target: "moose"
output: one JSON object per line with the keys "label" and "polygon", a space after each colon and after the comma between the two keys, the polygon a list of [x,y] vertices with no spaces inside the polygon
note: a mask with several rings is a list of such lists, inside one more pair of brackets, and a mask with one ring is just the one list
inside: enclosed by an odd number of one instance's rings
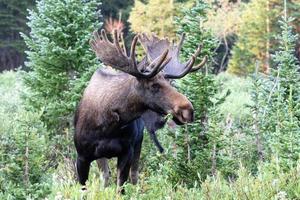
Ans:
{"label": "moose", "polygon": [[[74,120],[75,129],[74,140],[77,153],[76,168],[77,173],[80,184],[85,185],[89,172],[91,162],[98,159],[117,157],[117,184],[120,188],[128,178],[131,167],[131,179],[137,180],[134,172],[138,169],[132,164],[134,160],[139,159],[139,154],[141,141],[134,139],[142,129],[140,118],[144,113],[150,110],[161,115],[171,114],[175,122],[179,124],[189,123],[194,120],[194,110],[190,101],[183,95],[176,91],[169,82],[167,78],[174,78],[186,75],[190,71],[194,70],[193,66],[196,58],[200,52],[200,47],[183,66],[179,74],[169,74],[161,70],[176,64],[176,60],[179,63],[178,57],[173,57],[177,53],[168,48],[162,49],[152,52],[152,47],[158,47],[153,43],[158,42],[156,38],[142,42],[145,38],[144,35],[137,35],[133,38],[129,55],[128,55],[125,47],[122,48],[119,42],[121,34],[114,30],[113,37],[113,43],[109,40],[104,29],[101,34],[95,33],[91,45],[97,56],[104,64],[122,72],[117,72],[107,69],[100,69],[96,70],[84,92],[83,96],[77,108]],[[146,55],[139,63],[136,60],[135,50],[138,41],[145,47]]]}
{"label": "moose", "polygon": [[[137,124],[132,126],[131,122],[128,129],[135,137],[134,144],[134,154],[130,169],[130,176],[132,184],[136,184],[138,179],[138,172],[140,155],[143,139],[144,128],[146,129],[155,145],[158,149],[160,153],[163,153],[164,149],[158,140],[155,132],[165,126],[167,120],[164,115],[155,112],[148,109],[141,117],[132,122]],[[180,42],[176,45],[172,43],[167,39],[160,39],[154,35],[150,38],[145,34],[144,34],[139,38],[142,45],[151,57],[156,56],[150,53],[160,51],[164,49],[169,49],[170,54],[176,56],[171,59],[177,58],[176,63],[174,60],[171,66],[170,62],[164,67],[163,74],[166,74],[165,78],[171,80],[169,75],[173,74],[172,79],[179,79],[185,76],[187,74],[183,73],[185,65],[179,62],[179,53],[182,47],[185,38],[185,34],[183,33],[180,38]],[[109,181],[110,173],[108,162],[107,158],[96,159],[99,169],[103,172],[104,185],[107,186]],[[203,60],[195,67],[194,67],[187,73],[195,72],[203,67],[207,61],[207,56],[204,56]],[[200,53],[201,51],[201,45],[200,47]],[[178,121],[177,124],[181,124]]]}

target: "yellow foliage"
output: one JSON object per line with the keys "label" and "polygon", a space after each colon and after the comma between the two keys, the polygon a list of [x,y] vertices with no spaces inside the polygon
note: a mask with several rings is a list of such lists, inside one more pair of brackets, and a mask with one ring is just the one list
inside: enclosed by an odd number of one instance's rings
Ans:
{"label": "yellow foliage", "polygon": [[[233,3],[229,0],[220,0],[218,4],[218,6],[214,6],[217,8],[211,7],[213,8],[208,11],[208,20],[205,24],[204,26],[206,26],[210,28],[217,37],[222,38],[230,34],[237,33],[239,25],[241,19],[242,9],[244,4],[242,3],[236,2],[238,3]],[[210,6],[214,2],[211,0],[207,0]]]}
{"label": "yellow foliage", "polygon": [[175,28],[173,22],[173,16],[175,11],[175,7],[173,1],[174,0],[149,0],[148,4],[145,4],[138,0],[136,0],[133,8],[130,14],[129,21],[131,24],[131,30],[134,32],[142,32],[149,33],[153,32],[161,36],[166,36],[172,38],[175,36]]}

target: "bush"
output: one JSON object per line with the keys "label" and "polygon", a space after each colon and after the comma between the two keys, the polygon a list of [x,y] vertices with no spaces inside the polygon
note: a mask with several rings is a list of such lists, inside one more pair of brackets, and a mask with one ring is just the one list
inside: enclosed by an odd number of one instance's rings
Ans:
{"label": "bush", "polygon": [[[186,199],[196,200],[205,199],[217,200],[221,199],[228,200],[235,199],[239,200],[250,199],[256,200],[281,199],[300,199],[300,163],[288,171],[283,170],[276,159],[268,163],[263,163],[258,166],[258,172],[254,175],[240,164],[240,166],[235,179],[229,180],[225,178],[218,172],[213,176],[208,177],[201,183],[188,188],[183,184],[178,184],[174,186],[169,182],[163,171],[158,170],[157,173],[147,177],[141,173],[141,179],[139,184],[135,186],[128,184],[125,185],[126,195],[120,195],[116,194],[116,186],[105,188],[101,187],[102,183],[94,173],[87,183],[88,190],[84,193],[80,192],[80,185],[71,183],[67,180],[61,182],[57,182],[53,185],[52,194],[48,197],[51,199],[88,199],[86,200],[100,199],[111,200],[109,199],[142,200],[156,199],[160,200],[171,199],[177,200]],[[95,165],[92,170],[96,170]]]}
{"label": "bush", "polygon": [[0,129],[1,134],[0,139],[0,199],[16,199],[37,198],[43,198],[49,191],[49,187],[48,160],[47,155],[48,147],[47,143],[46,130],[43,124],[40,120],[41,113],[37,113],[26,111],[20,98],[20,92],[24,90],[24,88],[20,80],[20,73],[6,72],[0,75],[0,91],[2,95],[0,99],[0,118],[1,122]]}

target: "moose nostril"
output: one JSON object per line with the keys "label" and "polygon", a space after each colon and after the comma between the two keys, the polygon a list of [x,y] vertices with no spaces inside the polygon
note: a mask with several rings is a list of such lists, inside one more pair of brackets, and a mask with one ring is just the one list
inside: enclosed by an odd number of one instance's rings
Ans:
{"label": "moose nostril", "polygon": [[194,110],[189,111],[191,112],[191,115],[190,122],[193,122],[195,117],[194,114]]}
{"label": "moose nostril", "polygon": [[194,120],[194,113],[193,109],[186,109],[182,110],[182,111],[181,115],[183,119],[185,119],[186,122],[193,122]]}

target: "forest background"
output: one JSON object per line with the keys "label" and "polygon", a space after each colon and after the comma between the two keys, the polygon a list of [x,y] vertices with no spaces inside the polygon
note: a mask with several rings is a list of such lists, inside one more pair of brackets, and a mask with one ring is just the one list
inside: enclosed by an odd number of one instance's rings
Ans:
{"label": "forest background", "polygon": [[[0,199],[81,199],[83,194],[88,199],[300,199],[300,65],[300,0],[106,0],[0,0],[0,92],[0,195]],[[117,195],[114,180],[116,179],[115,160],[111,160],[112,176],[111,187],[103,188],[103,181],[95,163],[92,168],[88,184],[89,192],[82,194],[75,178],[74,169],[75,148],[73,142],[73,129],[72,122],[75,109],[85,87],[94,70],[102,66],[89,47],[90,33],[102,27],[110,32],[114,29],[123,30],[127,44],[137,32],[155,33],[159,36],[178,40],[181,33],[186,33],[186,40],[182,52],[182,60],[187,59],[195,50],[199,43],[204,44],[200,59],[207,55],[209,60],[203,69],[176,82],[176,87],[192,101],[196,111],[196,119],[194,123],[176,128],[166,126],[158,132],[158,137],[165,149],[163,154],[159,154],[148,134],[144,133],[144,138],[140,171],[140,180],[137,186],[126,184],[126,194],[122,196]]]}

